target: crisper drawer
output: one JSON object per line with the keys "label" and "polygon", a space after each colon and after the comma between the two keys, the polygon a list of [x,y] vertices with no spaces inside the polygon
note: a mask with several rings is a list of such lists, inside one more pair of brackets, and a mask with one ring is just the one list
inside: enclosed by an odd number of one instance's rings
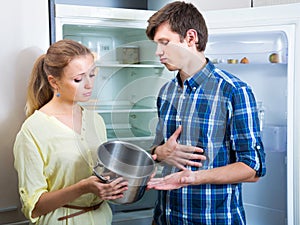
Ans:
{"label": "crisper drawer", "polygon": [[146,210],[140,210],[129,212],[121,212],[114,214],[113,219],[112,225],[151,225],[152,223],[153,213],[153,209],[148,209]]}
{"label": "crisper drawer", "polygon": [[152,224],[153,212],[154,205],[157,198],[157,191],[152,189],[153,190],[150,190],[146,191],[142,199],[137,202],[131,204],[125,205],[117,205],[111,204],[111,206],[113,213],[113,221],[112,225],[148,225]]}
{"label": "crisper drawer", "polygon": [[154,208],[157,197],[157,190],[152,189],[147,191],[146,191],[143,197],[138,201],[134,203],[123,205],[114,204],[110,203],[111,208],[113,212],[113,213],[122,212],[129,212],[137,210],[142,210]]}

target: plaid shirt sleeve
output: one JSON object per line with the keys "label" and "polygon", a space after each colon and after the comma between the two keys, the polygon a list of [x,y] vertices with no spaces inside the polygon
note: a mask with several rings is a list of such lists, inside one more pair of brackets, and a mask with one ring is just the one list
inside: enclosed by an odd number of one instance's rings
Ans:
{"label": "plaid shirt sleeve", "polygon": [[236,89],[232,97],[232,112],[231,135],[231,142],[232,150],[235,151],[236,161],[245,163],[245,164],[254,169],[259,177],[264,176],[266,172],[265,160],[265,156],[263,144],[261,140],[259,128],[259,122],[255,98],[252,91],[250,87],[245,85]]}

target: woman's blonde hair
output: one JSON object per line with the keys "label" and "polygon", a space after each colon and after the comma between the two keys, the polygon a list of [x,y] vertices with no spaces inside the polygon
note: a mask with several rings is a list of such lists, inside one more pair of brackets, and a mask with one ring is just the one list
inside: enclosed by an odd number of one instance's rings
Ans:
{"label": "woman's blonde hair", "polygon": [[34,113],[34,111],[40,109],[44,105],[50,101],[53,97],[54,92],[48,80],[48,75],[52,75],[58,79],[60,79],[63,74],[63,70],[69,63],[72,60],[76,57],[81,56],[88,55],[88,54],[92,55],[91,51],[83,45],[75,41],[69,40],[63,40],[56,42],[49,47],[46,54],[41,55],[36,61],[32,70],[29,82],[27,93],[27,99],[25,109],[26,116],[28,117]]}

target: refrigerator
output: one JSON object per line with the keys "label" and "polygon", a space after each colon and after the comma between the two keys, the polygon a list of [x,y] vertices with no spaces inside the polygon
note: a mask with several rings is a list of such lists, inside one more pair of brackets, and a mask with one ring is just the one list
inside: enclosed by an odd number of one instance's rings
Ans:
{"label": "refrigerator", "polygon": [[[300,59],[300,4],[295,4],[242,9],[210,11],[202,12],[206,20],[209,31],[209,38],[205,54],[217,67],[232,73],[248,83],[252,88],[259,107],[260,126],[266,154],[267,174],[256,183],[243,183],[243,197],[248,225],[293,225],[300,224],[299,217],[299,157],[300,143],[299,138],[300,122],[299,118],[300,112],[300,67],[299,63]],[[103,7],[82,6],[66,4],[55,4],[52,22],[52,41],[63,39],[72,39],[84,44],[90,48],[95,56],[95,61],[99,70],[92,97],[84,106],[98,112],[106,120],[108,140],[122,140],[135,143],[148,151],[153,140],[157,120],[156,99],[160,87],[175,76],[177,72],[170,72],[161,65],[155,55],[156,45],[147,39],[145,32],[147,20],[154,12],[149,10],[139,10]],[[150,224],[156,192],[148,192],[142,200],[132,205],[124,206],[112,206],[114,214],[114,224]]]}

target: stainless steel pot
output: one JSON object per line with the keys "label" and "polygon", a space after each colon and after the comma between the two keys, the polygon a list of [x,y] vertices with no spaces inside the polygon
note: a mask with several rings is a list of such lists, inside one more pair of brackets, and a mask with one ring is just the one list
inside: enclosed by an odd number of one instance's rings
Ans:
{"label": "stainless steel pot", "polygon": [[[116,200],[111,200],[112,203],[121,204],[127,204],[135,202],[142,198],[143,196],[148,182],[155,169],[155,163],[150,154],[141,148],[133,144],[121,141],[108,141],[99,146],[97,154],[98,154],[98,165],[94,168],[94,172],[96,176],[98,176],[101,181],[107,183],[118,177],[122,177],[128,181],[128,189],[124,193],[124,197]],[[106,176],[110,176],[110,180],[105,179]],[[100,168],[100,173],[99,170],[99,166]]]}

